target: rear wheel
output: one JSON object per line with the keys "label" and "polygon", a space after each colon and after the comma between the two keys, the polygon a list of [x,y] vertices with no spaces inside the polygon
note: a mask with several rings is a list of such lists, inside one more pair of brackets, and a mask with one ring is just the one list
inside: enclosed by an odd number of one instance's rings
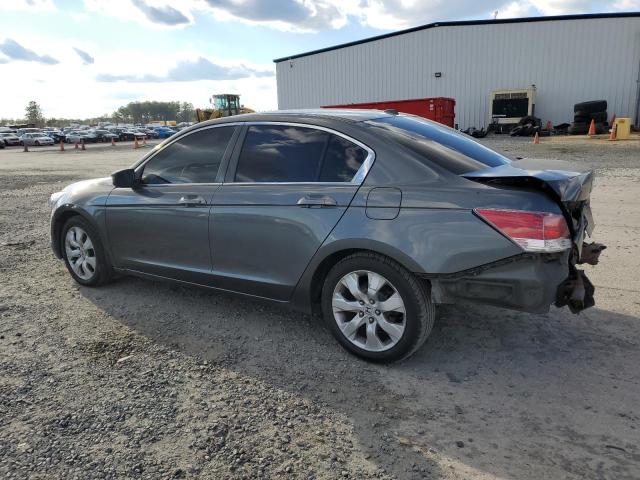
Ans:
{"label": "rear wheel", "polygon": [[337,340],[349,351],[368,360],[382,362],[390,362],[408,357],[422,345],[431,331],[435,316],[434,306],[422,282],[396,262],[378,254],[361,252],[347,257],[336,264],[327,275],[322,289],[322,309],[325,323]]}
{"label": "rear wheel", "polygon": [[35,146],[40,146],[40,142],[36,140],[35,142]]}
{"label": "rear wheel", "polygon": [[63,256],[68,270],[76,282],[86,286],[98,286],[108,282],[111,278],[111,268],[107,261],[101,241],[98,234],[90,223],[80,216],[74,216],[65,223],[61,233]]}

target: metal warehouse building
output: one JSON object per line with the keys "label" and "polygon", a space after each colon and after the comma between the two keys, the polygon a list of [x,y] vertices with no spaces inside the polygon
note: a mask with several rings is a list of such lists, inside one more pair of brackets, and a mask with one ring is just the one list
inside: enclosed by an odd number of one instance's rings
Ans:
{"label": "metal warehouse building", "polygon": [[462,128],[487,126],[491,122],[490,95],[493,90],[535,87],[535,114],[545,122],[549,120],[555,124],[572,120],[574,103],[590,100],[607,99],[609,115],[631,117],[637,126],[640,96],[640,12],[634,13],[599,14],[435,23],[284,58],[276,59],[278,105],[279,109],[312,108],[328,105],[431,97],[450,97],[456,99],[456,123]]}

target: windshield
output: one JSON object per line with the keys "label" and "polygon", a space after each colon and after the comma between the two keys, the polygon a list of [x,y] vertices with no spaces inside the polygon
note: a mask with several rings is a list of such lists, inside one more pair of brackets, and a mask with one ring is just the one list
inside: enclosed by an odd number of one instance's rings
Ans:
{"label": "windshield", "polygon": [[482,145],[466,135],[446,126],[414,116],[398,115],[369,120],[367,123],[383,128],[391,134],[398,142],[434,163],[456,174],[466,173],[512,163],[508,158]]}

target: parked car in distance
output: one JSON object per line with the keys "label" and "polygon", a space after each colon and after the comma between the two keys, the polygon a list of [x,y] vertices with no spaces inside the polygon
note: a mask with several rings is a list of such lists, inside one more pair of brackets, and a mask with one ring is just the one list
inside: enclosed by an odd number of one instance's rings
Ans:
{"label": "parked car in distance", "polygon": [[132,141],[136,139],[141,140],[145,138],[146,137],[145,133],[139,131],[137,130],[129,129],[121,132],[120,135],[121,140],[130,141]]}
{"label": "parked car in distance", "polygon": [[53,145],[54,143],[53,139],[41,133],[24,133],[20,138],[20,145],[36,146],[49,145]]}
{"label": "parked car in distance", "polygon": [[115,273],[165,279],[267,299],[308,313],[319,312],[341,346],[367,360],[388,362],[408,357],[425,342],[433,326],[436,304],[486,304],[528,312],[546,313],[552,304],[578,312],[593,305],[594,288],[578,264],[596,264],[604,246],[584,241],[594,230],[589,198],[594,174],[559,161],[513,161],[453,129],[416,116],[363,110],[318,110],[249,114],[203,122],[184,130],[128,167],[104,178],[75,183],[51,196],[51,244],[56,257],[63,259],[70,274],[80,285],[97,286],[108,282]]}
{"label": "parked car in distance", "polygon": [[157,137],[162,139],[170,137],[176,133],[174,130],[168,127],[156,127],[154,130]]}
{"label": "parked car in distance", "polygon": [[55,143],[59,143],[60,141],[64,142],[66,138],[64,133],[60,130],[56,129],[46,129],[42,132],[53,139]]}
{"label": "parked car in distance", "polygon": [[4,132],[0,133],[0,143],[2,143],[7,146],[13,146],[20,145],[20,139],[16,134],[12,133],[11,133]]}
{"label": "parked car in distance", "polygon": [[17,130],[16,134],[20,137],[25,134],[28,133],[41,133],[41,129],[37,128],[22,128]]}
{"label": "parked car in distance", "polygon": [[159,138],[158,133],[154,130],[155,129],[143,127],[145,128],[140,128],[139,131],[143,133],[148,137],[146,138]]}
{"label": "parked car in distance", "polygon": [[108,130],[104,129],[96,129],[91,131],[97,138],[99,142],[111,142],[112,139],[116,141],[120,140],[119,139],[119,135]]}
{"label": "parked car in distance", "polygon": [[98,136],[93,133],[89,130],[83,131],[71,131],[67,133],[65,139],[66,143],[94,143],[98,142]]}

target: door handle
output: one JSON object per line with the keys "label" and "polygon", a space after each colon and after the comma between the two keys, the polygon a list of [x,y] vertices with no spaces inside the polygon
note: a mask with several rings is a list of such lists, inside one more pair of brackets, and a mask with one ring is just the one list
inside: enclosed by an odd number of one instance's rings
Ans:
{"label": "door handle", "polygon": [[335,199],[329,196],[304,196],[297,201],[297,205],[301,207],[308,208],[319,208],[336,207],[337,203]]}
{"label": "door handle", "polygon": [[179,203],[187,207],[193,207],[201,205],[205,205],[207,203],[205,198],[199,195],[185,195],[179,198],[178,204]]}

